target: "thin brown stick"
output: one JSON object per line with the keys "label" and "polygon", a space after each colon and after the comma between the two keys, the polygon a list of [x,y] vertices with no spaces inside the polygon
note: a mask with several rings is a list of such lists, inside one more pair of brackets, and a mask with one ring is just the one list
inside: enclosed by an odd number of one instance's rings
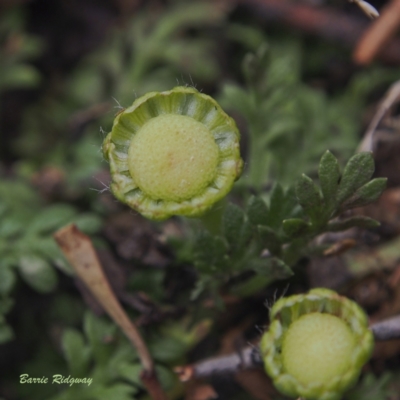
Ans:
{"label": "thin brown stick", "polygon": [[155,374],[153,361],[145,343],[136,327],[127,315],[121,306],[111,288],[102,268],[90,238],[79,231],[75,225],[68,225],[55,233],[54,237],[62,251],[74,269],[77,275],[83,282],[109,315],[122,330],[136,349],[144,369],[142,376],[142,380],[154,400],[165,400],[166,396],[162,390]]}

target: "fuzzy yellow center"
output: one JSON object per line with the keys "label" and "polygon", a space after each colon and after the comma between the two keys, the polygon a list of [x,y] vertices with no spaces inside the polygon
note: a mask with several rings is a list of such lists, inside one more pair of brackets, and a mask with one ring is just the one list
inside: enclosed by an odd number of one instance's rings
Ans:
{"label": "fuzzy yellow center", "polygon": [[165,114],[156,117],[148,121],[135,135],[131,142],[129,149],[129,171],[139,188],[153,199],[172,201],[179,201],[188,200],[202,192],[214,179],[219,159],[218,147],[210,131],[202,124],[191,117],[180,115]]}
{"label": "fuzzy yellow center", "polygon": [[350,357],[355,344],[353,335],[349,327],[344,321],[337,317],[329,314],[316,313],[312,313],[303,316],[291,324],[283,339],[282,350],[283,365],[287,372],[304,385],[329,383],[332,379],[344,373],[348,370],[350,362]]}

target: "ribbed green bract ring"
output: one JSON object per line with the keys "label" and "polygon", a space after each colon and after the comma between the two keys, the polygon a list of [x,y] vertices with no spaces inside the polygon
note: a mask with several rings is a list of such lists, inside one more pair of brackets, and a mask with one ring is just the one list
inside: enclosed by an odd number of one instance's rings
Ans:
{"label": "ribbed green bract ring", "polygon": [[117,198],[150,219],[164,219],[174,215],[198,216],[202,214],[231,190],[234,182],[240,175],[243,164],[239,149],[240,134],[233,119],[228,116],[214,99],[189,87],[177,87],[169,91],[149,93],[139,98],[129,107],[116,116],[112,130],[107,136],[103,144],[103,152],[110,165],[112,179],[111,190]]}
{"label": "ribbed green bract ring", "polygon": [[271,323],[267,332],[263,335],[260,346],[266,372],[272,379],[277,389],[286,396],[299,397],[310,400],[340,400],[344,392],[355,384],[361,372],[362,367],[370,357],[373,349],[374,342],[372,333],[368,328],[367,318],[363,310],[354,302],[330,290],[319,288],[302,295],[296,295],[281,299],[275,303],[270,312]]}

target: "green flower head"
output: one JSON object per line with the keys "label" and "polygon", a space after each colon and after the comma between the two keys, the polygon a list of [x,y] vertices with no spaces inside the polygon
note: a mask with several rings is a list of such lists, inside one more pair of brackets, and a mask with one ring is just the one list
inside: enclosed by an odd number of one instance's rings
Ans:
{"label": "green flower head", "polygon": [[328,289],[314,289],[304,295],[296,295],[281,299],[275,303],[271,310],[271,322],[269,330],[263,335],[260,346],[266,371],[279,391],[288,396],[301,397],[310,400],[339,400],[344,392],[356,383],[362,367],[369,358],[373,349],[373,334],[368,328],[366,315],[356,303]]}
{"label": "green flower head", "polygon": [[112,179],[111,190],[117,198],[150,219],[164,219],[174,215],[198,216],[202,214],[231,190],[234,182],[240,175],[243,163],[239,151],[239,133],[235,123],[221,108],[214,99],[189,87],[177,87],[167,92],[151,92],[138,99],[129,107],[116,116],[112,130],[107,136],[103,145],[103,152],[110,165]]}

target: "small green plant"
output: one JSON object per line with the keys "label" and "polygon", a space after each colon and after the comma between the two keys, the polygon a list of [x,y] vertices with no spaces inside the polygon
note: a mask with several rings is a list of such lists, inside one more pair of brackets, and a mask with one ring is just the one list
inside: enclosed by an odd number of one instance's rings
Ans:
{"label": "small green plant", "polygon": [[[140,376],[142,372],[142,367],[138,355],[131,345],[111,321],[103,317],[98,317],[87,310],[80,322],[82,329],[69,327],[64,329],[60,339],[61,357],[51,360],[40,350],[37,356],[24,371],[28,376],[34,376],[41,373],[49,378],[48,393],[45,400],[73,400],[77,398],[84,400],[96,399],[101,400],[113,399],[130,400],[138,398],[144,389]],[[210,321],[203,320],[189,326],[189,320],[180,320],[162,325],[158,330],[152,329],[146,339],[155,362],[155,367],[163,388],[167,391],[176,390],[179,386],[176,375],[171,371],[173,364],[185,362],[187,352],[202,339],[209,330]],[[19,385],[19,396],[37,400],[45,398],[39,386]],[[54,379],[60,379],[59,383],[52,383]],[[47,359],[47,365],[43,365],[43,359]]]}
{"label": "small green plant", "polygon": [[155,90],[166,90],[176,83],[177,77],[183,81],[206,83],[214,81],[221,73],[217,60],[213,56],[213,52],[217,51],[215,38],[207,31],[223,25],[227,9],[209,1],[195,1],[187,2],[178,0],[173,2],[164,12],[159,12],[150,5],[140,10],[129,22],[124,30],[116,30],[105,46],[95,53],[88,56],[74,73],[70,82],[68,95],[90,105],[102,99],[107,102],[112,96],[122,104],[130,104],[133,93],[143,94]]}
{"label": "small green plant", "polygon": [[270,311],[270,326],[267,332],[263,335],[260,346],[266,371],[271,377],[276,387],[283,393],[289,396],[296,397],[300,396],[308,400],[339,400],[344,392],[354,385],[360,375],[362,367],[370,357],[373,349],[373,334],[368,328],[368,320],[362,309],[354,302],[328,289],[313,289],[308,294],[292,296],[278,300]]}
{"label": "small green plant", "polygon": [[[336,158],[328,151],[322,156],[319,166],[319,187],[308,176],[302,175],[294,186],[285,190],[277,183],[270,194],[268,204],[260,195],[250,198],[245,209],[233,204],[228,204],[222,214],[220,233],[214,233],[204,230],[193,234],[192,251],[188,252],[183,246],[187,262],[192,262],[200,272],[199,279],[194,293],[195,297],[205,290],[217,293],[220,287],[227,285],[234,293],[244,296],[254,293],[277,279],[286,279],[293,274],[292,269],[302,257],[321,255],[328,245],[314,245],[313,239],[324,232],[338,232],[352,227],[371,228],[378,226],[378,222],[370,218],[361,216],[339,217],[344,211],[373,202],[380,196],[386,185],[386,178],[377,178],[370,180],[374,170],[374,162],[371,153],[359,153],[352,157],[341,173]],[[237,282],[237,276],[253,270],[254,276]],[[180,250],[179,243],[176,243],[178,253]]]}
{"label": "small green plant", "polygon": [[241,186],[249,187],[258,192],[264,187],[272,182],[277,181],[285,187],[292,184],[294,178],[299,170],[305,173],[314,172],[320,156],[327,148],[345,158],[349,157],[356,144],[354,110],[343,107],[343,100],[328,99],[323,92],[312,89],[301,81],[302,48],[298,42],[291,40],[278,43],[263,42],[257,46],[243,58],[242,69],[246,83],[245,87],[232,83],[226,83],[218,100],[228,110],[233,110],[243,117],[247,123],[248,131],[248,144],[247,153],[244,157],[248,164],[241,181]]}
{"label": "small green plant", "polygon": [[38,193],[23,180],[8,181],[4,179],[0,184],[0,342],[12,339],[12,332],[5,322],[3,315],[11,309],[13,303],[12,298],[12,293],[17,283],[18,274],[23,281],[36,291],[40,293],[49,293],[54,291],[57,286],[58,278],[54,265],[68,273],[69,267],[52,237],[53,230],[58,228],[69,222],[74,222],[88,233],[94,233],[98,231],[102,224],[100,217],[93,213],[80,213],[71,205],[63,203],[49,205],[45,205]]}

